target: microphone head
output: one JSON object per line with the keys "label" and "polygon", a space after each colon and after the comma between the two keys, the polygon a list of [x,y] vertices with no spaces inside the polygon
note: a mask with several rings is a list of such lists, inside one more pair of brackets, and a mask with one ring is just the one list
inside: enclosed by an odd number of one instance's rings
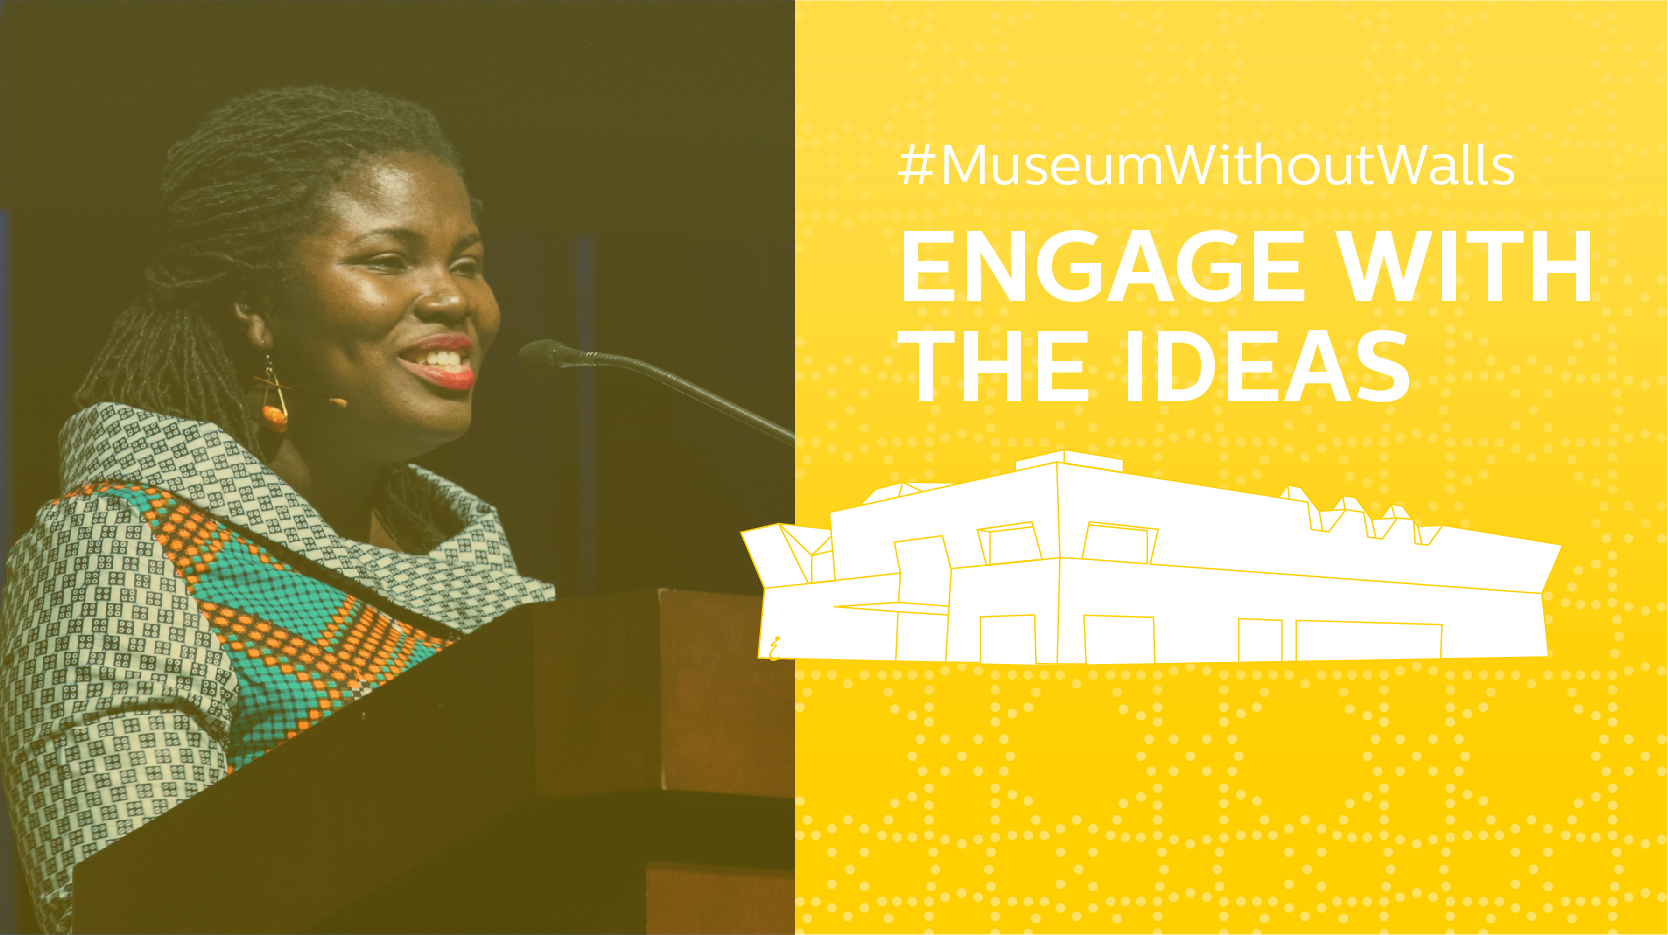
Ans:
{"label": "microphone head", "polygon": [[519,352],[518,357],[523,367],[531,372],[548,374],[553,373],[559,368],[589,365],[585,358],[585,353],[552,339],[541,339],[525,345]]}

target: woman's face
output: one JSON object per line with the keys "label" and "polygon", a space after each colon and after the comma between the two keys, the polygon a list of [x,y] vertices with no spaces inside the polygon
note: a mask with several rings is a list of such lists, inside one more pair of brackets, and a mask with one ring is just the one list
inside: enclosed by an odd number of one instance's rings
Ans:
{"label": "woman's face", "polygon": [[451,166],[429,155],[396,154],[367,159],[353,167],[323,202],[321,223],[297,245],[293,274],[269,319],[273,362],[280,383],[347,400],[346,410],[300,394],[286,394],[292,415],[288,437],[309,452],[377,462],[407,461],[461,436],[470,426],[472,388],[481,363],[499,328],[499,308],[483,274],[483,249],[463,180]]}

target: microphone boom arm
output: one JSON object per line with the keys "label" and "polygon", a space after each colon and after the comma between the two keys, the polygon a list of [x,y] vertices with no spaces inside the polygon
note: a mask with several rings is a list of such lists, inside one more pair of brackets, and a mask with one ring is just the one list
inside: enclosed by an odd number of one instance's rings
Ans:
{"label": "microphone boom arm", "polygon": [[615,367],[639,373],[704,404],[790,447],[796,445],[793,433],[780,425],[666,370],[634,358],[594,351],[581,351],[551,340],[540,340],[525,346],[520,355],[523,364],[531,369],[583,367]]}

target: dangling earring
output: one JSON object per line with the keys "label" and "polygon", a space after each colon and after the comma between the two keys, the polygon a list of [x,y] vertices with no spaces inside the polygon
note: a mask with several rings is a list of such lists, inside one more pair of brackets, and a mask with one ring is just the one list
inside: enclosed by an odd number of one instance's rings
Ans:
{"label": "dangling earring", "polygon": [[[287,429],[289,418],[282,387],[277,381],[270,355],[265,356],[265,368],[263,401],[260,412],[262,420],[268,429],[277,434],[283,434]],[[268,398],[275,390],[278,398],[278,406],[268,405]]]}

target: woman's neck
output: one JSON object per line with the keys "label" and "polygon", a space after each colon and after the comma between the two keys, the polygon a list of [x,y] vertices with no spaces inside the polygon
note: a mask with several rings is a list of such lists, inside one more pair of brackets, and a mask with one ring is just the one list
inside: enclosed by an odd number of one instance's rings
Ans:
{"label": "woman's neck", "polygon": [[267,466],[305,499],[337,534],[346,538],[396,550],[400,547],[383,527],[371,508],[371,496],[376,483],[386,465],[324,456],[315,452],[305,453],[288,438],[283,438]]}

